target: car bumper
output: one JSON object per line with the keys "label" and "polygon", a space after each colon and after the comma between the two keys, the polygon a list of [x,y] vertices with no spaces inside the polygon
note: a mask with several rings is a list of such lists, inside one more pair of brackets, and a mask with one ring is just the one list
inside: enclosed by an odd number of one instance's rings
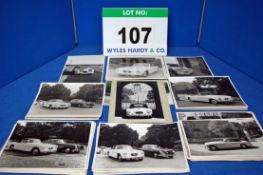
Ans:
{"label": "car bumper", "polygon": [[127,160],[141,160],[145,157],[143,156],[125,156],[123,157],[122,158],[122,159]]}

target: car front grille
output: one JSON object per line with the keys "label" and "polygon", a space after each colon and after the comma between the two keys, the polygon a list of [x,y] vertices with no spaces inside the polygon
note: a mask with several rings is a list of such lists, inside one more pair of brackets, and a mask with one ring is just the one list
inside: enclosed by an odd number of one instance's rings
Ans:
{"label": "car front grille", "polygon": [[137,156],[139,154],[135,153],[132,153],[131,156]]}
{"label": "car front grille", "polygon": [[137,114],[143,114],[143,112],[142,111],[138,111],[138,112],[135,113]]}

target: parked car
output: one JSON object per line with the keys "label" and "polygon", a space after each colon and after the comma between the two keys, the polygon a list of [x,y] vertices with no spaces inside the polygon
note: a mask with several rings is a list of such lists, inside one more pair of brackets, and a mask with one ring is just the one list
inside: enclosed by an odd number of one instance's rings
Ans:
{"label": "parked car", "polygon": [[221,141],[206,142],[205,145],[205,147],[212,151],[220,150],[225,149],[231,149],[238,148],[243,149],[247,148],[254,147],[254,146],[251,142],[244,140],[233,138],[227,138],[229,139],[224,139]]}
{"label": "parked car", "polygon": [[184,66],[180,66],[177,64],[169,64],[167,65],[169,70],[169,71],[176,75],[180,76],[189,75],[193,74],[193,70],[192,68],[188,68]]}
{"label": "parked car", "polygon": [[59,99],[50,99],[52,100],[44,101],[42,103],[42,107],[52,109],[66,109],[70,107],[71,106],[70,103],[64,101]]}
{"label": "parked car", "polygon": [[186,95],[186,99],[190,101],[204,102],[213,103],[211,104],[226,103],[232,103],[234,101],[233,97],[226,95],[213,95],[209,93],[205,92],[201,93],[200,93],[196,95]]}
{"label": "parked car", "polygon": [[129,117],[144,117],[151,118],[153,113],[152,109],[150,108],[148,108],[147,104],[131,104],[129,108],[126,109],[126,116]]}
{"label": "parked car", "polygon": [[146,157],[147,156],[148,156],[156,158],[160,157],[163,158],[173,158],[175,154],[173,150],[171,149],[166,149],[162,148],[159,146],[155,144],[146,144],[142,145],[141,150],[143,150]]}
{"label": "parked car", "polygon": [[159,69],[159,67],[157,66],[155,66],[149,63],[136,63],[131,66],[129,66],[118,68],[115,70],[118,75],[125,76],[141,76],[146,77],[151,74],[158,71]]}
{"label": "parked car", "polygon": [[43,142],[53,144],[58,146],[57,150],[58,152],[73,153],[79,153],[81,149],[80,145],[72,143],[68,143],[66,140],[60,139],[50,139],[46,140]]}
{"label": "parked car", "polygon": [[28,152],[35,156],[35,155],[51,153],[57,152],[57,150],[58,146],[53,144],[49,144],[41,142],[41,140],[39,139],[32,138],[29,138],[21,140],[21,142],[12,142],[9,146],[9,150],[16,150],[26,152]]}
{"label": "parked car", "polygon": [[94,69],[89,67],[83,68],[79,67],[75,67],[74,70],[74,74],[85,74],[90,75],[94,74]]}
{"label": "parked car", "polygon": [[116,145],[109,149],[108,154],[109,157],[117,159],[120,161],[125,160],[143,160],[144,156],[144,152],[140,150],[133,149],[132,146],[128,145]]}
{"label": "parked car", "polygon": [[70,102],[71,106],[76,107],[88,108],[92,108],[94,105],[94,103],[85,101],[86,100],[80,99],[72,99]]}

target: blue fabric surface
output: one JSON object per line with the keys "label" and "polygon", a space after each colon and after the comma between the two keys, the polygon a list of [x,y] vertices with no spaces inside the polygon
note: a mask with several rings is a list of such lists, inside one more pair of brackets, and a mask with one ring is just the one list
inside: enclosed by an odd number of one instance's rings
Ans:
{"label": "blue fabric surface", "polygon": [[[101,54],[101,48],[76,48],[69,52],[48,63],[28,74],[22,77],[8,85],[0,89],[0,145],[2,147],[8,136],[15,122],[19,119],[23,119],[31,105],[37,93],[40,82],[53,82],[58,81],[64,64],[68,55],[93,54]],[[252,79],[251,78],[226,64],[219,59],[196,47],[180,47],[176,48],[169,48],[169,55],[183,55],[187,56],[196,55],[204,55],[210,67],[215,75],[229,75],[243,98],[248,105],[250,110],[255,112],[261,124],[263,123],[263,109],[261,105],[261,101],[263,98],[263,85]],[[262,161],[227,162],[193,162],[189,161],[191,172],[187,174],[194,175],[232,175],[236,174],[241,175],[261,175],[263,171]],[[108,107],[105,106],[100,121],[107,122]],[[89,166],[89,174],[92,174],[91,169],[95,144],[95,140],[94,140]],[[175,114],[176,110],[173,105],[171,106],[174,122],[176,118]]]}
{"label": "blue fabric surface", "polygon": [[262,47],[263,35],[263,1],[261,0],[207,0],[201,43],[201,47],[216,55],[229,64],[244,72],[254,78],[263,83],[262,68],[263,61],[262,54],[263,45]]}
{"label": "blue fabric surface", "polygon": [[81,46],[96,47],[102,47],[102,8],[105,7],[168,7],[169,11],[168,32],[169,30],[168,45],[169,47],[182,46],[194,46],[196,45],[199,26],[202,6],[204,0],[142,0],[101,0],[97,1],[79,0],[75,0],[75,12],[78,35],[79,43]]}
{"label": "blue fabric surface", "polygon": [[49,61],[74,48],[74,37],[71,6],[70,0],[1,0],[0,3],[0,59],[1,62],[0,67],[0,87],[16,79],[24,74],[29,72],[41,65]]}

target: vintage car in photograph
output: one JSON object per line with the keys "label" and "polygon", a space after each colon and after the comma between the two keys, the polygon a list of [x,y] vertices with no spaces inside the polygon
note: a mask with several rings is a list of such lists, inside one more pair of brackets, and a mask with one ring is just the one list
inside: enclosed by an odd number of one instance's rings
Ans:
{"label": "vintage car in photograph", "polygon": [[26,138],[28,139],[24,139],[19,142],[11,142],[9,145],[9,150],[14,150],[19,151],[28,152],[35,156],[35,155],[44,154],[52,153],[57,152],[58,146],[53,144],[43,143],[40,139],[32,138]]}
{"label": "vintage car in photograph", "polygon": [[233,138],[226,138],[228,139],[224,139],[221,141],[217,141],[207,142],[205,143],[205,147],[211,151],[221,150],[228,149],[242,149],[254,147],[254,146],[251,142],[244,140]]}
{"label": "vintage car in photograph", "polygon": [[52,109],[66,109],[70,107],[71,106],[70,103],[64,101],[59,99],[50,99],[52,100],[44,101],[42,103],[42,107]]}
{"label": "vintage car in photograph", "polygon": [[148,108],[147,104],[131,104],[129,108],[126,109],[126,117],[142,117],[142,118],[144,117],[151,118],[153,113],[152,109],[150,108]]}
{"label": "vintage car in photograph", "polygon": [[159,67],[151,64],[149,63],[136,63],[131,66],[122,67],[118,68],[115,70],[118,75],[123,76],[137,76],[146,77],[151,74],[158,71],[159,69]]}
{"label": "vintage car in photograph", "polygon": [[144,156],[144,152],[140,150],[134,149],[129,145],[116,145],[109,149],[108,152],[108,157],[112,158],[117,159],[120,161],[125,160],[143,160]]}
{"label": "vintage car in photograph", "polygon": [[57,150],[58,152],[71,153],[79,153],[81,149],[81,146],[78,144],[70,143],[67,141],[63,139],[47,139],[49,140],[45,140],[44,143],[46,143],[53,144],[58,146]]}
{"label": "vintage car in photograph", "polygon": [[147,156],[148,156],[156,158],[173,158],[175,154],[173,150],[171,149],[166,149],[162,148],[159,146],[155,144],[144,144],[143,146],[142,144],[141,150],[143,150],[146,157]]}
{"label": "vintage car in photograph", "polygon": [[234,101],[233,97],[232,97],[228,95],[213,95],[207,92],[201,92],[201,93],[194,95],[186,95],[185,98],[190,101],[201,102],[206,102],[214,104],[223,103],[232,103]]}
{"label": "vintage car in photograph", "polygon": [[94,69],[89,67],[84,67],[86,68],[80,67],[75,67],[74,70],[74,74],[83,74],[90,75],[94,74]]}
{"label": "vintage car in photograph", "polygon": [[167,65],[169,72],[171,72],[173,74],[180,76],[190,75],[193,74],[193,70],[194,69],[183,66],[181,66],[177,64],[167,64]]}
{"label": "vintage car in photograph", "polygon": [[92,108],[94,105],[94,103],[85,101],[86,100],[80,99],[72,99],[70,102],[71,106],[74,107],[88,108]]}

